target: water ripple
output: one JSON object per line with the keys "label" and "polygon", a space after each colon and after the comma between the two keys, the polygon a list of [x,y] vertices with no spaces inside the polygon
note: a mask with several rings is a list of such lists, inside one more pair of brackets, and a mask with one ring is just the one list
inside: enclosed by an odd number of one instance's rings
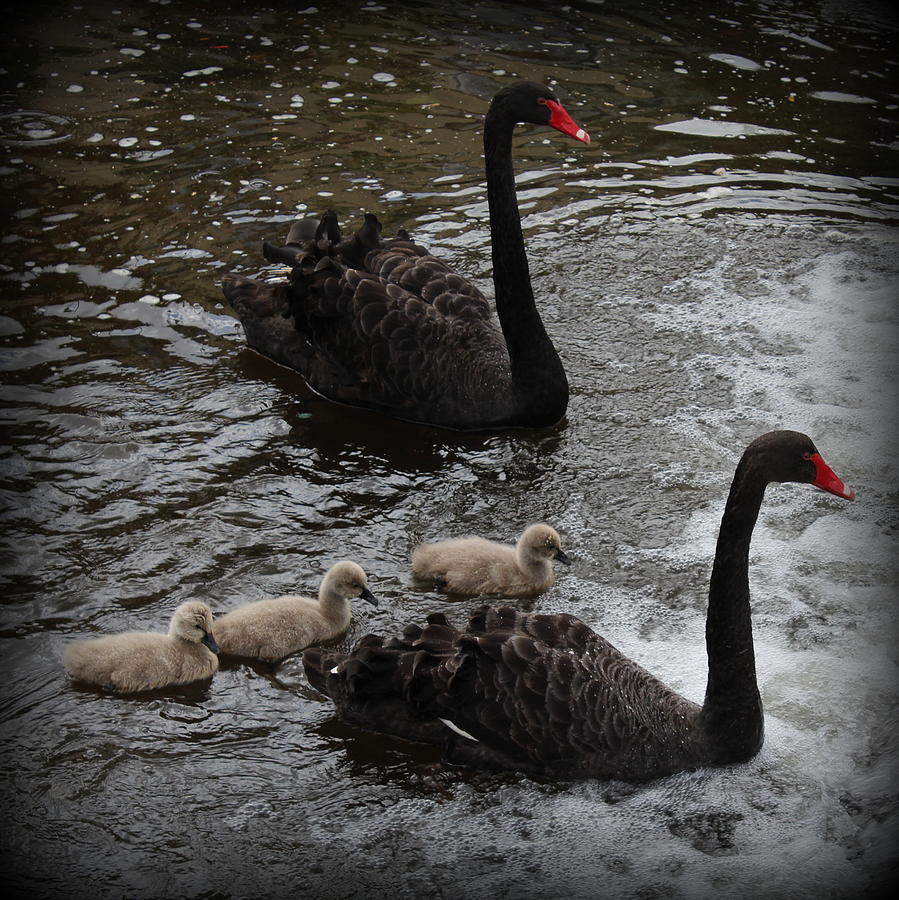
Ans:
{"label": "water ripple", "polygon": [[0,144],[17,147],[36,147],[54,144],[70,139],[74,129],[74,122],[67,117],[38,110],[18,110],[11,112],[0,113]]}

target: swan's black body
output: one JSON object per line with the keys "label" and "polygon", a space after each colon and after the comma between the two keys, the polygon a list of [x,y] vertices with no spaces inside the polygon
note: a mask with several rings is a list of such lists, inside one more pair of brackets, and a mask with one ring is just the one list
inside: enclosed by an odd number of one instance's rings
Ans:
{"label": "swan's black body", "polygon": [[567,408],[568,386],[562,363],[545,330],[534,301],[517,206],[512,161],[512,134],[516,122],[546,123],[581,140],[588,140],[545,86],[523,82],[504,89],[493,99],[486,117],[484,137],[498,327],[490,305],[480,291],[402,233],[398,239],[382,240],[378,220],[369,213],[362,228],[351,238],[343,241],[333,212],[316,222],[296,222],[284,247],[263,246],[266,258],[292,266],[290,283],[271,285],[234,275],[224,277],[223,292],[243,324],[250,347],[302,373],[311,389],[333,400],[386,413],[404,419],[458,429],[549,426],[561,420]]}
{"label": "swan's black body", "polygon": [[749,446],[738,465],[722,521],[710,585],[707,630],[709,673],[705,700],[701,706],[678,695],[570,614],[526,615],[510,607],[476,609],[464,630],[453,629],[442,615],[430,616],[426,627],[408,626],[400,638],[365,637],[350,654],[322,648],[308,649],[302,658],[310,683],[332,699],[342,717],[364,727],[442,746],[448,761],[484,768],[509,769],[546,777],[593,777],[644,780],[704,765],[724,765],[748,760],[759,750],[763,739],[763,714],[755,673],[748,579],[748,549],[766,485],[772,481],[809,482],[850,500],[853,496],[822,461],[809,438],[792,431],[765,434]]}

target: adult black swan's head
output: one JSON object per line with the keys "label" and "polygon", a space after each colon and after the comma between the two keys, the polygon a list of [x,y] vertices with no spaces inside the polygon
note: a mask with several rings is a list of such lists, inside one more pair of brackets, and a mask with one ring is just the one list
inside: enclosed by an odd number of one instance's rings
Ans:
{"label": "adult black swan's head", "polygon": [[809,483],[846,500],[854,500],[855,493],[847,488],[824,461],[811,439],[806,435],[797,431],[782,430],[766,433],[751,443],[744,454],[747,466],[758,471],[760,480],[767,482],[790,482]]}
{"label": "adult black swan's head", "polygon": [[513,123],[528,123],[548,126],[585,143],[590,143],[589,134],[573,120],[550,88],[537,82],[521,81],[504,87],[493,97],[490,113]]}

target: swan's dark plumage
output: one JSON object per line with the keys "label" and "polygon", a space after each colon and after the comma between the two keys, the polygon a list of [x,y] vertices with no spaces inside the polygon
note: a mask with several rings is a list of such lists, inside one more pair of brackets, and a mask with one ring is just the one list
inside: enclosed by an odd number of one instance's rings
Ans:
{"label": "swan's dark plumage", "polygon": [[264,244],[265,258],[291,266],[290,281],[272,285],[232,274],[224,277],[223,292],[243,323],[249,346],[278,362],[300,371],[312,389],[335,401],[380,411],[400,418],[453,428],[468,429],[508,426],[538,427],[556,424],[565,414],[569,390],[562,364],[536,310],[518,214],[511,154],[513,125],[521,121],[548,125],[587,141],[547,87],[522,81],[499,92],[488,110],[484,136],[498,325],[492,307],[480,290],[401,233],[393,239],[383,239],[377,217],[368,213],[360,230],[344,240],[333,211],[318,220],[295,222],[283,247]]}
{"label": "swan's dark plumage", "polygon": [[[304,652],[304,663],[311,685],[331,697],[341,715],[356,725],[442,746],[448,762],[490,769],[511,769],[538,776],[639,778],[699,764],[695,755],[682,749],[695,723],[698,707],[681,699],[572,615],[525,615],[510,607],[483,607],[473,610],[467,628],[456,630],[440,615],[429,616],[426,627],[407,626],[401,639],[365,638],[349,656],[322,648]],[[669,710],[683,709],[680,729],[652,715],[634,717],[648,678]]]}
{"label": "swan's dark plumage", "polygon": [[442,746],[448,761],[485,768],[510,769],[537,776],[648,779],[699,766],[737,763],[751,758],[761,746],[763,734],[762,708],[756,681],[749,606],[748,547],[766,484],[772,481],[809,482],[851,500],[852,495],[821,459],[810,439],[796,432],[782,431],[764,435],[749,445],[738,466],[723,517],[710,586],[707,631],[709,675],[706,697],[701,706],[678,695],[574,616],[526,614],[509,607],[482,606],[472,612],[467,626],[457,630],[441,615],[432,615],[425,626],[409,625],[398,639],[367,635],[349,654],[322,648],[305,651],[303,661],[310,683],[332,699],[341,717],[364,727]]}

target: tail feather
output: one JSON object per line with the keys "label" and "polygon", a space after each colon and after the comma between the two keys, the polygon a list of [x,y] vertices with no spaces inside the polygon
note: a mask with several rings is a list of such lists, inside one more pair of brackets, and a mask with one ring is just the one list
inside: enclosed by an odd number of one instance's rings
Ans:
{"label": "tail feather", "polygon": [[321,218],[315,233],[315,238],[316,242],[328,241],[334,244],[340,243],[341,238],[341,234],[338,221],[336,215],[333,210],[328,210]]}
{"label": "tail feather", "polygon": [[281,264],[292,267],[298,263],[302,253],[301,246],[288,244],[282,247],[272,244],[267,241],[263,241],[263,256],[268,262]]}
{"label": "tail feather", "polygon": [[313,217],[308,217],[295,221],[292,225],[288,233],[286,244],[296,246],[303,246],[315,240],[320,220]]}

